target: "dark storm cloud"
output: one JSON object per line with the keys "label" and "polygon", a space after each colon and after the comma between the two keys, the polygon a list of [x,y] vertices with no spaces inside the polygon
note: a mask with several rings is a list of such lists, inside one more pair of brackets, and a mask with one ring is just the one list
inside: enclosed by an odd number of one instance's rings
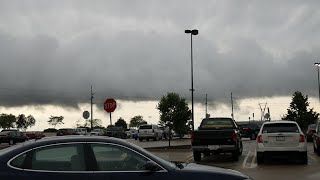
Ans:
{"label": "dark storm cloud", "polygon": [[190,37],[184,34],[184,28],[198,27],[201,33],[194,38],[194,70],[195,96],[197,101],[202,101],[207,92],[213,102],[230,102],[230,91],[239,99],[253,97],[263,97],[291,95],[296,89],[310,95],[316,95],[316,68],[312,65],[320,55],[320,37],[318,32],[320,16],[317,10],[317,2],[305,4],[299,1],[290,1],[279,3],[267,1],[270,3],[227,1],[222,3],[202,2],[196,6],[191,2],[176,2],[169,4],[158,1],[147,2],[137,1],[108,1],[108,3],[101,1],[90,2],[74,1],[51,1],[9,2],[2,1],[0,8],[0,106],[14,106],[34,104],[53,104],[77,107],[78,103],[89,101],[91,83],[96,93],[95,100],[100,105],[107,96],[125,100],[157,100],[168,92],[177,92],[188,99],[190,95]]}

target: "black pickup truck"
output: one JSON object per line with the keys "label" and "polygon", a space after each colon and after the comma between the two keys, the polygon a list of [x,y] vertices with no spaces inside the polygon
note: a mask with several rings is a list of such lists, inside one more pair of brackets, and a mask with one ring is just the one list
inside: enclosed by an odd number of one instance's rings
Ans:
{"label": "black pickup truck", "polygon": [[230,118],[206,118],[208,119],[203,119],[198,130],[193,131],[191,138],[192,143],[193,155],[195,161],[201,161],[202,154],[208,156],[212,154],[217,155],[221,153],[232,153],[233,160],[238,161],[239,157],[242,153],[243,147],[240,132],[234,120]]}

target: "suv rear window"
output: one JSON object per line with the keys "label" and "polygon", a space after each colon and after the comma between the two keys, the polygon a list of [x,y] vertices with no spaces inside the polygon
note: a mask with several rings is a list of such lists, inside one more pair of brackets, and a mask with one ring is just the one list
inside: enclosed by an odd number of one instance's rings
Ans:
{"label": "suv rear window", "polygon": [[289,132],[299,132],[299,129],[297,125],[293,123],[275,123],[271,124],[265,124],[263,127],[262,133],[272,133]]}
{"label": "suv rear window", "polygon": [[201,124],[200,127],[200,128],[204,129],[208,128],[213,129],[211,128],[216,129],[223,129],[234,128],[234,124],[232,120],[232,119],[223,118],[221,119],[204,119]]}
{"label": "suv rear window", "polygon": [[150,125],[146,125],[148,126],[140,126],[139,130],[140,129],[152,129],[152,126]]}

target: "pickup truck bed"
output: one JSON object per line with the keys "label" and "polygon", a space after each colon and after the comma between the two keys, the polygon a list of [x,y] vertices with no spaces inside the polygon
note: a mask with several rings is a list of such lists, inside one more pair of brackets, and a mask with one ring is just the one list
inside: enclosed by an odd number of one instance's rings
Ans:
{"label": "pickup truck bed", "polygon": [[230,118],[211,118],[209,119],[204,119],[201,124],[199,130],[194,131],[192,135],[192,146],[194,158],[195,161],[200,161],[202,154],[206,155],[224,153],[232,153],[233,160],[238,160],[239,155],[241,155],[242,151],[242,143],[240,133],[234,121]]}

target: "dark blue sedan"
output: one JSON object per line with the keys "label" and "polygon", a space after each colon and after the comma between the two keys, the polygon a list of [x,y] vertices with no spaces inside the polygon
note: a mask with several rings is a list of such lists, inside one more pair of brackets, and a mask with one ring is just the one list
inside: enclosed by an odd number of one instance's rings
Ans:
{"label": "dark blue sedan", "polygon": [[68,180],[72,179],[81,180],[147,180],[177,180],[181,179],[184,180],[201,179],[205,180],[222,179],[226,180],[243,179],[249,179],[249,177],[239,172],[231,170],[213,167],[194,164],[193,163],[187,164],[170,163],[155,156],[143,149],[120,139],[104,137],[65,136],[61,137],[46,138],[38,140],[25,142],[25,143],[16,145],[0,151],[0,179],[13,180],[17,179],[30,180]]}

